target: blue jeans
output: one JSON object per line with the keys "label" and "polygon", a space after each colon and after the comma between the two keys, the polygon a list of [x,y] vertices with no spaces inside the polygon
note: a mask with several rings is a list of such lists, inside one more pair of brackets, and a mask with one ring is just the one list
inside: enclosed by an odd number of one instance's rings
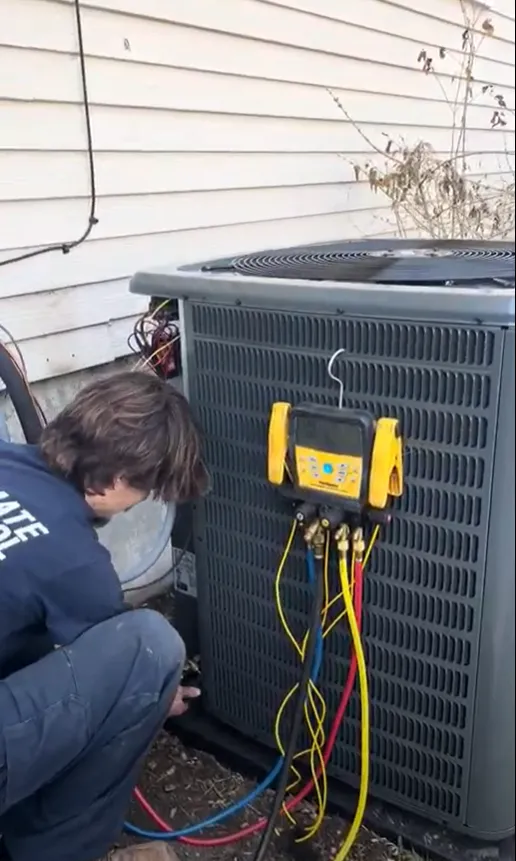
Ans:
{"label": "blue jeans", "polygon": [[92,861],[103,856],[120,834],[141,765],[153,741],[165,721],[181,677],[185,656],[183,642],[164,617],[150,610],[136,610],[113,618],[89,630],[70,646],[56,650],[0,682],[0,830],[12,861]]}

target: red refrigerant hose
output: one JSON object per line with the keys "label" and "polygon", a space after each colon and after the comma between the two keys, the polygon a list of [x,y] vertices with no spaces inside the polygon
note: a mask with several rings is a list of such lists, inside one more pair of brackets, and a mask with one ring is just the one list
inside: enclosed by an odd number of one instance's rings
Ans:
{"label": "red refrigerant hose", "polygon": [[[324,754],[324,763],[329,764],[355,685],[357,670],[357,656],[353,652],[346,684],[327,741]],[[181,838],[177,842],[190,846],[209,848],[231,845],[242,840],[253,836],[261,831],[267,824],[267,819],[263,818],[251,825],[233,834],[222,837],[209,839]],[[355,586],[354,601],[355,611],[360,631],[362,627],[363,594],[364,586],[364,567],[362,562],[355,562]],[[172,829],[151,806],[137,788],[134,794],[143,809],[158,828],[165,832],[171,833]],[[301,792],[286,804],[286,809],[291,812],[310,795],[314,788],[314,782],[312,779]]]}

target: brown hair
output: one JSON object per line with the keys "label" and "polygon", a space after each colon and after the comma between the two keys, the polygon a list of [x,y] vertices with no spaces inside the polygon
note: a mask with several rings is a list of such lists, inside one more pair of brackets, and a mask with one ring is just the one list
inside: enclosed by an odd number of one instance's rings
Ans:
{"label": "brown hair", "polygon": [[202,495],[207,490],[208,476],[201,457],[201,440],[187,401],[173,386],[149,373],[128,371],[100,379],[85,387],[67,407],[44,429],[39,443],[42,454],[50,468],[73,483],[82,492],[101,493],[121,477],[132,487],[164,501],[183,501]]}

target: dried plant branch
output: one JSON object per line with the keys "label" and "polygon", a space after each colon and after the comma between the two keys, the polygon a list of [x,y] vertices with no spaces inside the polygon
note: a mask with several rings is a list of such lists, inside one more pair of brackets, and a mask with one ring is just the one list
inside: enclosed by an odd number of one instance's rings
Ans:
{"label": "dried plant branch", "polygon": [[448,156],[437,154],[431,145],[421,140],[409,146],[405,140],[387,137],[387,145],[382,149],[348,112],[341,98],[332,91],[328,91],[340,111],[361,137],[371,152],[382,157],[383,169],[367,161],[363,164],[353,163],[356,181],[367,181],[371,189],[387,198],[400,236],[415,231],[435,239],[476,239],[515,238],[515,202],[514,155],[504,148],[508,172],[500,175],[500,184],[494,184],[488,173],[478,176],[471,175],[468,161],[472,155],[483,155],[469,149],[469,119],[472,106],[480,97],[490,99],[493,105],[490,128],[499,135],[508,126],[507,115],[514,115],[503,94],[490,84],[476,84],[475,67],[482,45],[495,34],[494,25],[482,10],[470,8],[469,0],[458,0],[464,20],[460,51],[439,50],[439,61],[445,63],[451,53],[458,66],[458,74],[451,76],[453,93],[448,92],[434,58],[429,50],[422,49],[417,59],[418,65],[424,75],[432,77],[437,83],[451,112],[450,143]]}

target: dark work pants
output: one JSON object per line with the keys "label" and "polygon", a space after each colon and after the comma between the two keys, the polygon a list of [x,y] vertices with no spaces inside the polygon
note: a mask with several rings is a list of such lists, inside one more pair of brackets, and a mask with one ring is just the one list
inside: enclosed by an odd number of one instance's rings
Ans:
{"label": "dark work pants", "polygon": [[161,615],[149,610],[134,610],[92,628],[71,645],[53,652],[0,682],[0,830],[12,861],[92,861],[103,856],[119,836],[142,762],[167,716],[184,667],[184,646],[178,634]]}

